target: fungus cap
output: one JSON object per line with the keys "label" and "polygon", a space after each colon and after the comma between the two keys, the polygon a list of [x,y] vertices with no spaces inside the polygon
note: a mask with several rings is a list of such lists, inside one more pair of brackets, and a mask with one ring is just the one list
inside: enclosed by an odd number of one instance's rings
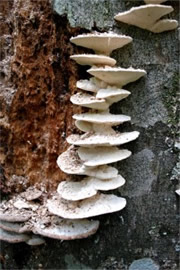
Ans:
{"label": "fungus cap", "polygon": [[103,55],[86,54],[82,54],[78,55],[73,55],[69,57],[78,63],[78,64],[83,65],[91,65],[89,66],[98,65],[103,65],[114,66],[116,64],[116,60],[110,57]]}
{"label": "fungus cap", "polygon": [[93,124],[85,121],[77,120],[75,122],[75,126],[81,131],[85,132],[89,132],[93,131]]}
{"label": "fungus cap", "polygon": [[104,87],[104,88],[108,85],[104,82],[99,80],[94,77],[90,78],[90,80],[80,80],[76,82],[77,89],[78,88],[82,90],[96,93],[99,89]]}
{"label": "fungus cap", "polygon": [[[149,30],[153,32],[154,32],[153,28],[154,24],[158,22],[158,21],[161,17],[170,13],[174,10],[172,6],[168,6],[155,4],[150,4],[148,5],[143,5],[138,7],[134,7],[132,8],[128,11],[122,12],[116,15],[114,18],[118,21],[137,26],[138,27]],[[158,32],[160,33],[161,32],[166,31],[171,29],[165,29],[164,25],[161,30],[159,26],[159,28]]]}
{"label": "fungus cap", "polygon": [[123,89],[119,89],[115,87],[110,88],[109,86],[108,88],[104,89],[102,89],[98,90],[97,95],[96,93],[96,98],[101,98],[106,99],[109,104],[112,104],[121,100],[125,98],[129,95],[132,94],[128,91]]}
{"label": "fungus cap", "polygon": [[60,216],[64,218],[71,219],[80,219],[97,216],[100,215],[119,211],[123,209],[124,208],[126,204],[126,200],[123,198],[112,195],[98,194],[90,198],[80,201],[71,202],[63,199],[58,196],[52,199],[48,200],[47,205],[49,212],[55,215]]}
{"label": "fungus cap", "polygon": [[26,244],[30,245],[31,246],[38,246],[44,244],[45,244],[45,240],[41,237],[40,237],[33,235],[27,242],[26,240]]}
{"label": "fungus cap", "polygon": [[0,210],[0,220],[1,220],[9,222],[24,222],[30,219],[31,215],[32,214],[28,211],[20,211],[14,208],[10,210],[5,212],[2,210]]}
{"label": "fungus cap", "polygon": [[74,104],[98,110],[107,110],[109,106],[105,99],[99,99],[91,95],[84,93],[78,93],[72,96],[71,95],[70,101]]}
{"label": "fungus cap", "polygon": [[26,226],[24,223],[10,222],[1,220],[0,223],[0,228],[7,231],[11,232],[20,233],[30,232],[31,231],[30,227]]}
{"label": "fungus cap", "polygon": [[99,124],[109,125],[113,126],[114,125],[118,125],[131,120],[131,117],[124,115],[115,115],[108,113],[84,113],[82,114],[77,114],[73,115],[73,119],[87,122]]}
{"label": "fungus cap", "polygon": [[39,225],[36,225],[34,231],[39,234],[48,237],[55,239],[68,240],[78,239],[85,238],[96,233],[99,227],[99,221],[91,220],[64,220],[57,217],[56,220],[53,225],[43,228]]}
{"label": "fungus cap", "polygon": [[176,194],[180,196],[180,189],[178,189],[174,192],[176,192]]}
{"label": "fungus cap", "polygon": [[0,240],[5,241],[11,243],[15,243],[26,242],[30,237],[29,235],[25,234],[21,234],[13,232],[9,232],[4,230],[0,228]]}
{"label": "fungus cap", "polygon": [[114,50],[122,47],[131,42],[132,42],[132,38],[128,36],[123,35],[119,35],[114,33],[108,32],[110,33],[100,33],[94,32],[96,33],[85,34],[79,35],[70,39],[70,41],[76,45],[92,49],[98,54],[103,54],[108,55]]}
{"label": "fungus cap", "polygon": [[63,199],[74,201],[76,201],[88,198],[93,196],[97,194],[98,190],[106,191],[115,189],[125,184],[125,180],[122,176],[118,175],[117,177],[110,179],[102,180],[97,178],[89,177],[86,178],[81,181],[64,181],[59,184],[57,191]]}
{"label": "fungus cap", "polygon": [[175,20],[165,19],[163,19],[158,21],[151,27],[151,31],[155,33],[160,33],[162,32],[176,29],[178,25],[178,22]]}
{"label": "fungus cap", "polygon": [[84,161],[84,165],[89,166],[97,166],[111,163],[115,162],[128,158],[131,154],[131,152],[130,151],[125,149],[121,150],[120,150],[116,147],[97,147],[93,148],[79,147],[78,152],[80,159]]}
{"label": "fungus cap", "polygon": [[104,67],[102,68],[92,68],[88,70],[87,71],[87,72],[101,80],[107,83],[107,84],[119,86],[121,87],[131,82],[135,81],[139,79],[146,74],[146,71],[145,70],[130,68],[127,69],[118,67]]}
{"label": "fungus cap", "polygon": [[70,174],[85,175],[95,177],[101,179],[107,179],[112,178],[117,176],[118,172],[118,171],[116,168],[109,166],[106,165],[97,167],[95,168],[91,168],[84,166],[82,161],[80,159],[75,148],[71,146],[67,151],[62,153],[58,158],[57,161],[57,163],[60,169],[64,172]]}
{"label": "fungus cap", "polygon": [[121,145],[129,142],[134,140],[139,136],[139,132],[135,131],[131,132],[119,133],[104,133],[106,134],[101,133],[97,133],[91,134],[93,133],[88,133],[81,135],[77,134],[73,134],[68,137],[67,140],[68,143],[71,144],[79,146],[91,147],[98,146],[110,146]]}

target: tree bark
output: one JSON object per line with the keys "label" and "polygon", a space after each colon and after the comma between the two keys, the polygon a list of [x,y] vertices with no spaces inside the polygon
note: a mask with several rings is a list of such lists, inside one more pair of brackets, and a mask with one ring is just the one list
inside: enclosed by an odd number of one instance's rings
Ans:
{"label": "tree bark", "polygon": [[[117,65],[126,68],[130,66],[144,69],[148,72],[146,77],[125,87],[132,94],[128,98],[112,106],[111,111],[115,113],[122,113],[132,116],[132,122],[123,126],[123,130],[136,130],[141,132],[138,140],[127,145],[128,149],[132,151],[133,155],[125,161],[115,164],[120,173],[126,180],[126,185],[114,193],[127,198],[127,206],[123,211],[109,215],[99,217],[101,224],[99,231],[93,236],[87,239],[61,242],[57,240],[47,239],[47,245],[36,248],[32,248],[23,244],[11,245],[3,242],[1,246],[1,261],[2,269],[117,269],[126,270],[133,260],[145,257],[151,258],[160,265],[162,270],[178,270],[178,199],[175,192],[178,181],[178,108],[177,104],[178,96],[178,30],[156,34],[131,26],[114,22],[113,18],[118,12],[127,10],[134,6],[138,6],[143,3],[139,1],[105,0],[55,0],[51,3],[47,0],[7,0],[0,2],[2,16],[0,20],[1,36],[0,40],[1,50],[1,65],[0,92],[1,112],[0,117],[1,132],[0,136],[2,144],[0,150],[2,195],[6,197],[24,190],[31,185],[44,185],[48,191],[54,190],[59,182],[67,177],[56,165],[56,159],[67,147],[65,139],[70,134],[77,132],[72,121],[72,115],[83,110],[69,103],[69,98],[76,90],[76,83],[78,79],[88,78],[85,68],[78,66],[69,59],[70,55],[77,53],[86,53],[86,49],[74,46],[69,41],[71,36],[92,31],[111,31],[128,35],[133,38],[133,43],[113,52],[112,56],[117,60]],[[173,19],[178,18],[178,1],[169,1],[174,8],[174,12],[170,15]]]}

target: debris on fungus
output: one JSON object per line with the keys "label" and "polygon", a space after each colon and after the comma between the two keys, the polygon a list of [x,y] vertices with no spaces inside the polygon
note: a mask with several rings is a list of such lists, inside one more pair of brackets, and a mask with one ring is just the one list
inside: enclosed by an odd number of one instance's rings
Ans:
{"label": "debris on fungus", "polygon": [[[178,23],[176,20],[166,19],[160,19],[164,16],[172,12],[174,7],[170,6],[160,5],[154,2],[165,2],[163,1],[157,1],[149,0],[151,1],[147,1],[147,5],[143,5],[138,7],[133,7],[128,11],[118,13],[114,18],[118,21],[132,25],[134,25],[143,29],[146,29],[152,32],[156,33],[160,33],[166,31],[173,30],[178,27]],[[153,2],[154,4],[149,4],[150,2],[152,3]]]}

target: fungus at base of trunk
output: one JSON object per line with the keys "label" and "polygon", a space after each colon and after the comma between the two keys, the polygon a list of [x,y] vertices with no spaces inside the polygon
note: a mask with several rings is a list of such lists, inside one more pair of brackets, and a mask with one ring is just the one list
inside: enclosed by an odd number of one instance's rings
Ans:
{"label": "fungus at base of trunk", "polygon": [[73,202],[62,199],[60,196],[53,196],[55,197],[49,200],[48,199],[47,206],[49,211],[53,214],[62,217],[66,219],[82,219],[96,216],[114,212],[122,210],[125,206],[126,205],[126,201],[124,198],[118,197],[114,195],[106,195],[101,193],[94,196],[90,198],[80,201]]}
{"label": "fungus at base of trunk", "polygon": [[40,224],[36,224],[34,229],[34,233],[37,233],[43,236],[44,236],[55,239],[64,240],[70,240],[86,238],[87,237],[94,234],[98,230],[99,226],[99,221],[93,220],[85,220],[87,219],[79,220],[66,220],[57,217],[53,220],[53,224],[44,228]]}
{"label": "fungus at base of trunk", "polygon": [[27,234],[20,234],[13,232],[9,232],[2,229],[0,229],[0,240],[5,241],[11,243],[16,243],[25,242],[29,240],[30,238],[31,237]]}

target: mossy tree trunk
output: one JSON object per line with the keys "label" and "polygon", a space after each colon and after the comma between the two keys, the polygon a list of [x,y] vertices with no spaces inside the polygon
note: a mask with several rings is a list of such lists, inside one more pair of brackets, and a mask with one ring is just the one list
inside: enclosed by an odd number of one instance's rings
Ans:
{"label": "mossy tree trunk", "polygon": [[[15,192],[19,192],[36,183],[41,183],[50,191],[56,187],[58,182],[66,177],[58,168],[56,164],[57,156],[67,148],[65,138],[76,130],[71,118],[74,112],[81,112],[80,108],[71,105],[69,101],[70,96],[76,90],[75,83],[77,79],[89,78],[84,68],[78,66],[69,59],[70,55],[76,53],[84,53],[88,50],[74,47],[69,41],[71,36],[91,31],[106,31],[110,30],[128,35],[134,39],[132,44],[114,52],[112,56],[117,60],[117,65],[123,67],[143,68],[148,72],[146,77],[125,87],[133,94],[125,100],[113,105],[111,109],[112,113],[123,113],[132,116],[132,123],[124,126],[124,130],[139,130],[141,135],[138,140],[126,146],[134,153],[132,157],[123,162],[119,162],[116,166],[127,181],[125,186],[115,192],[127,198],[127,207],[121,212],[100,217],[101,226],[98,232],[92,237],[88,239],[65,242],[47,239],[47,246],[32,248],[23,244],[10,245],[2,242],[1,249],[1,263],[4,269],[116,269],[126,270],[132,261],[138,258],[149,257],[155,260],[163,270],[173,270],[177,269],[178,258],[176,253],[178,249],[177,235],[178,231],[178,204],[175,191],[177,183],[178,153],[177,141],[178,111],[177,105],[178,79],[178,30],[159,34],[153,34],[147,31],[123,24],[117,24],[113,19],[114,15],[131,7],[140,5],[143,1],[103,0],[55,0],[51,3],[47,0],[8,0],[0,2],[2,16],[0,22],[1,68],[0,89],[1,112],[0,116],[1,136],[0,160],[2,165],[1,174],[2,195],[7,196]],[[178,11],[178,1],[169,1],[173,6],[175,11],[170,16],[176,19]]]}

